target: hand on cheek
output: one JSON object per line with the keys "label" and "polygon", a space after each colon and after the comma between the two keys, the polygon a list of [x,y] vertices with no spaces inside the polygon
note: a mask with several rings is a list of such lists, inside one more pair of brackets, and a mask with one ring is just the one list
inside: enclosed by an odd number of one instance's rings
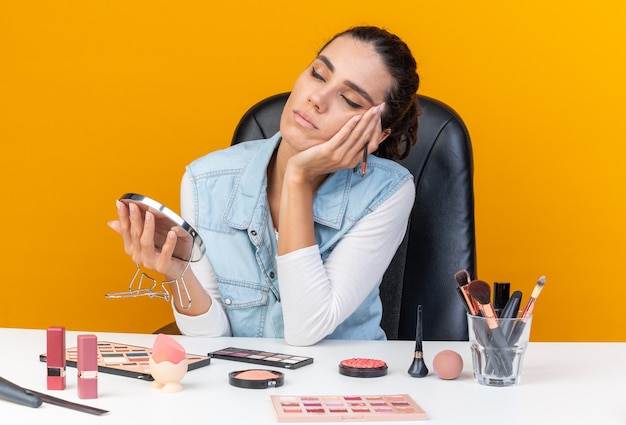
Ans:
{"label": "hand on cheek", "polygon": [[368,154],[375,151],[386,136],[381,127],[381,114],[385,104],[381,104],[371,108],[361,115],[356,115],[352,117],[341,127],[337,133],[326,142],[311,147],[297,154],[290,159],[288,171],[295,172],[294,176],[301,177],[304,181],[313,182],[317,177],[326,175],[342,169],[348,169],[356,167],[362,159],[364,147],[368,142]]}

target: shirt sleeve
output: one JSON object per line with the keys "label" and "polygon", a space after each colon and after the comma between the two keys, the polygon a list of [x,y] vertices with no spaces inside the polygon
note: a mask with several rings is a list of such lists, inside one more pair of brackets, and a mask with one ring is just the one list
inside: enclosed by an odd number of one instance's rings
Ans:
{"label": "shirt sleeve", "polygon": [[283,310],[285,339],[290,345],[311,345],[324,338],[355,311],[381,280],[406,232],[408,219],[415,199],[415,188],[412,180],[409,180],[393,195],[374,211],[361,219],[340,241],[324,263],[322,262],[318,245],[308,247],[277,257],[277,261]]}
{"label": "shirt sleeve", "polygon": [[[179,328],[184,335],[193,336],[207,336],[211,337],[226,336],[231,336],[232,334],[229,321],[226,313],[222,306],[220,294],[217,285],[216,276],[208,258],[205,255],[200,261],[191,263],[190,268],[207,293],[212,297],[212,305],[206,313],[195,316],[190,316],[178,311],[172,304],[175,319]],[[193,227],[195,227],[193,193],[191,182],[186,172],[181,183],[181,216]]]}

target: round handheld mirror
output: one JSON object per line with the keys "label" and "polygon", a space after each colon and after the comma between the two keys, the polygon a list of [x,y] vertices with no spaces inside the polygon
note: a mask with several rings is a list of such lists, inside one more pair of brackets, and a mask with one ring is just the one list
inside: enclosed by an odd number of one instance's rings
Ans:
{"label": "round handheld mirror", "polygon": [[155,221],[155,248],[160,250],[166,239],[167,234],[171,229],[176,233],[178,237],[176,246],[173,253],[173,257],[186,261],[196,262],[202,258],[205,252],[205,248],[204,243],[200,236],[194,228],[177,214],[162,204],[152,199],[142,195],[133,193],[127,193],[119,199],[127,205],[132,202],[139,207],[143,215],[148,211],[154,215]]}

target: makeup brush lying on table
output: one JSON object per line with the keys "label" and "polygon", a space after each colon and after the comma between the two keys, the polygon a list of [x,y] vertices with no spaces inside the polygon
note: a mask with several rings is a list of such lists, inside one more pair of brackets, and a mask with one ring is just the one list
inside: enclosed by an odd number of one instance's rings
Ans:
{"label": "makeup brush lying on table", "polygon": [[510,376],[512,369],[512,363],[510,354],[507,349],[508,345],[507,339],[501,329],[493,306],[491,303],[491,290],[490,285],[483,281],[479,280],[473,280],[468,285],[468,291],[471,297],[478,302],[481,313],[485,318],[488,329],[488,339],[482,342],[490,344],[496,361],[494,366],[499,373],[503,376]]}
{"label": "makeup brush lying on table", "polygon": [[0,398],[31,407],[36,408],[40,407],[43,402],[95,415],[101,415],[109,412],[107,410],[72,402],[32,390],[21,387],[0,376]]}

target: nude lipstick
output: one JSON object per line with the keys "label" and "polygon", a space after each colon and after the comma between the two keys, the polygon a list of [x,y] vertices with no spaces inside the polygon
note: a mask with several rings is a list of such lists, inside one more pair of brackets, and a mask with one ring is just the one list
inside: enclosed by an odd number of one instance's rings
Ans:
{"label": "nude lipstick", "polygon": [[96,335],[86,334],[77,336],[78,343],[77,352],[77,364],[78,378],[77,380],[78,394],[79,399],[92,399],[98,397],[98,366],[97,339]]}

